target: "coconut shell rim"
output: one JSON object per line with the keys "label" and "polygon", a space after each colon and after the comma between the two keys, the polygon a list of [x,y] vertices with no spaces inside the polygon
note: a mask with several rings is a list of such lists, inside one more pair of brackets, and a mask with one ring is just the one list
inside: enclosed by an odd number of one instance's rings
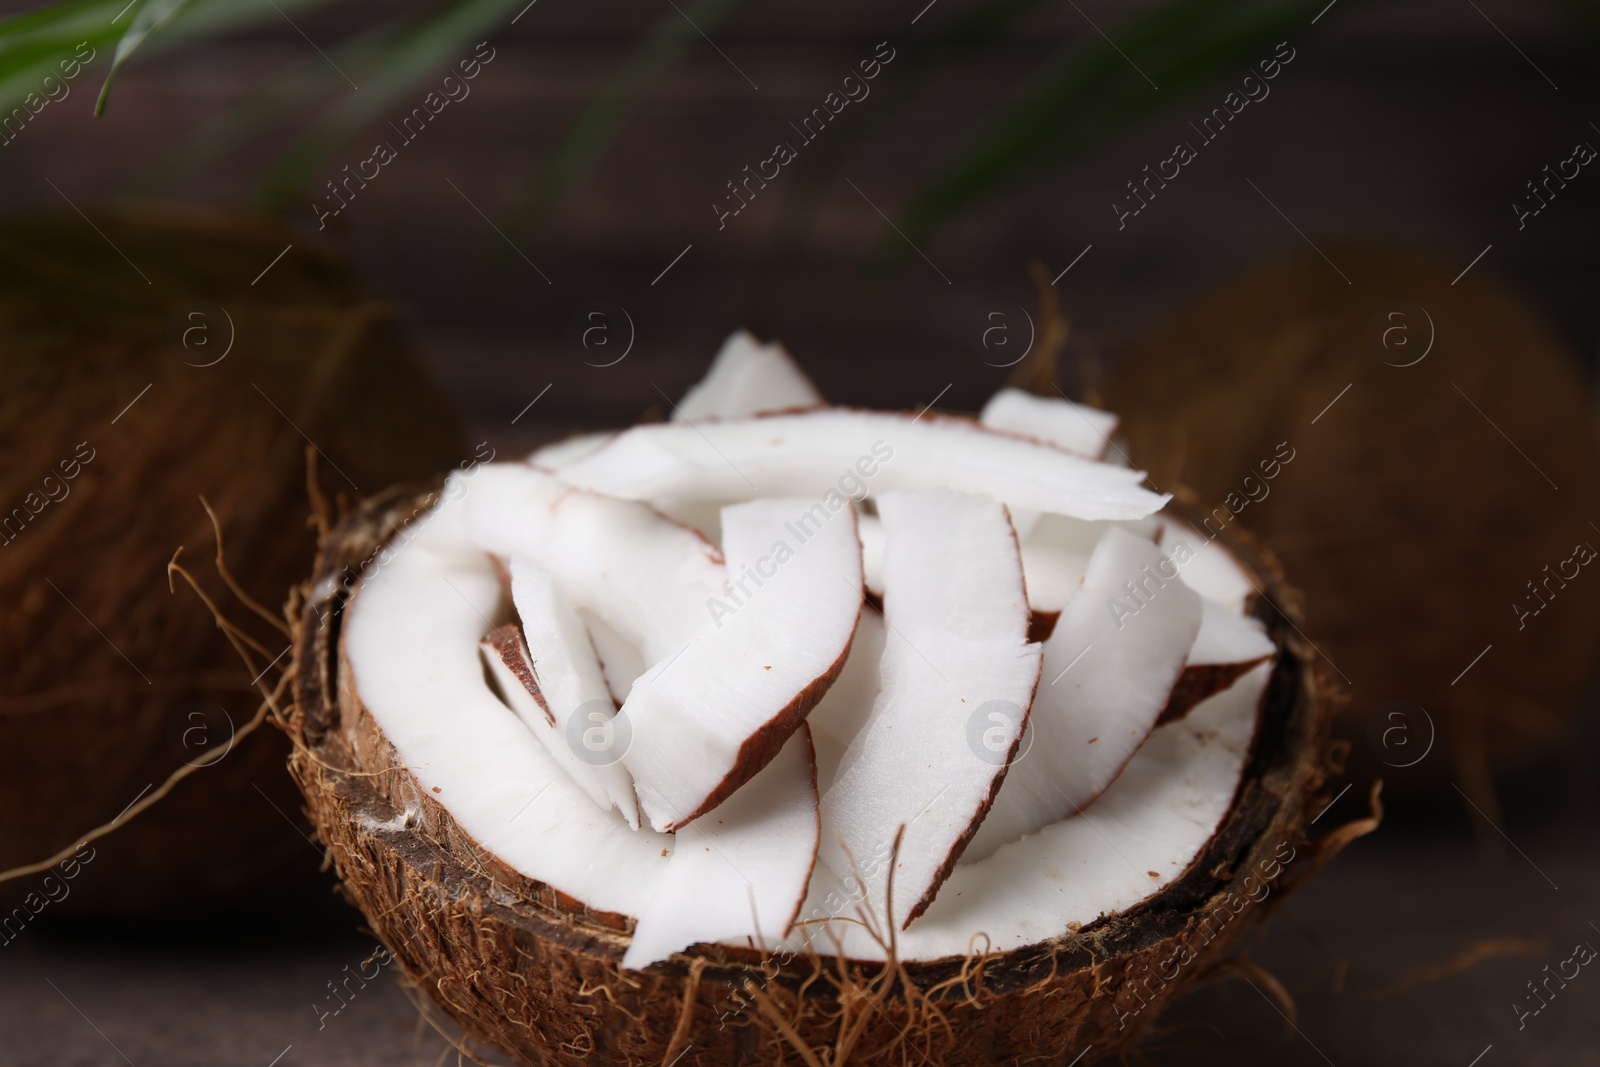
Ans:
{"label": "coconut shell rim", "polygon": [[[1276,559],[1234,523],[1217,538],[1265,594],[1252,597],[1251,611],[1265,623],[1280,653],[1263,699],[1250,751],[1228,812],[1206,845],[1177,879],[1129,909],[1102,917],[1076,931],[987,956],[989,981],[1002,987],[1035,981],[1045,973],[1104,964],[1110,942],[1124,953],[1177,934],[1249,864],[1243,862],[1251,846],[1274,834],[1296,846],[1304,842],[1305,816],[1330,768],[1326,739],[1333,710],[1342,697],[1330,668],[1301,634],[1304,619],[1299,595],[1287,582]],[[296,679],[289,732],[297,747],[292,767],[307,796],[313,821],[321,829],[316,791],[333,786],[350,800],[371,801],[370,768],[352,764],[352,749],[339,741],[347,724],[338,700],[341,610],[357,583],[340,584],[340,576],[390,543],[403,526],[405,513],[420,514],[442,482],[429,487],[399,486],[367,499],[333,526],[318,551],[315,573],[291,601]],[[503,919],[586,952],[599,952],[618,962],[627,943],[627,917],[595,911],[553,889],[518,874],[481,849],[467,880],[478,880],[485,907],[501,910]],[[700,945],[654,968],[685,975],[692,960],[738,971],[760,964],[755,954],[723,946]],[[917,980],[938,982],[959,972],[969,961],[957,957],[905,962],[904,969]],[[426,821],[453,822],[447,811],[406,774],[420,803],[438,808]],[[415,861],[448,865],[441,842],[431,840]],[[1171,507],[1186,518],[1199,516],[1193,496],[1180,490]]]}

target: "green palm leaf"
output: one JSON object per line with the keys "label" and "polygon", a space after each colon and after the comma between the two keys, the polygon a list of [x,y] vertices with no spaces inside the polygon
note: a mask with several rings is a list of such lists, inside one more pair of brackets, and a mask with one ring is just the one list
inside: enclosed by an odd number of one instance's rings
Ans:
{"label": "green palm leaf", "polygon": [[[1325,0],[1170,0],[1124,21],[1108,32],[1112,43],[1096,32],[1039,75],[1028,89],[915,194],[896,222],[910,242],[919,244],[952,220],[1006,186],[1084,150],[1257,57],[1262,48],[1308,22],[1325,4]],[[910,253],[905,241],[890,233],[881,242],[874,258],[879,272],[903,262]]]}

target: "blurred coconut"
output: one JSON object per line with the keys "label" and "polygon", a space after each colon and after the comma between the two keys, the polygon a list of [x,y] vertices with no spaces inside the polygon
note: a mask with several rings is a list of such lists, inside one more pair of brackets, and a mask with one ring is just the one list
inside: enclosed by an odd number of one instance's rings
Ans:
{"label": "blurred coconut", "polygon": [[1368,245],[1324,248],[1349,283],[1315,252],[1270,264],[1226,286],[1178,315],[1121,362],[1107,388],[1107,407],[1122,414],[1131,457],[1161,487],[1188,484],[1212,513],[1209,529],[1241,522],[1278,554],[1305,590],[1310,635],[1347,680],[1352,696],[1341,731],[1354,741],[1353,763],[1401,788],[1450,794],[1452,780],[1492,814],[1491,775],[1526,766],[1568,734],[1571,714],[1600,654],[1600,569],[1571,563],[1579,545],[1600,546],[1595,503],[1600,479],[1590,394],[1576,359],[1535,311],[1496,282],[1485,264],[1453,283],[1462,265]]}
{"label": "blurred coconut", "polygon": [[[232,569],[248,592],[275,611],[311,563],[316,537],[309,527],[305,448],[316,446],[325,491],[353,496],[454,465],[464,457],[453,415],[399,335],[391,308],[362,294],[349,267],[331,250],[266,221],[189,210],[143,209],[14,218],[0,229],[0,590],[0,870],[49,857],[159,786],[178,766],[213,760],[258,706],[249,675],[191,589],[169,592],[166,565],[176,549],[222,608],[276,649],[289,643],[229,595],[212,566],[213,532],[199,499],[203,493],[219,516]],[[183,781],[155,807],[100,841],[50,913],[113,916],[251,907],[323,890],[320,848],[305,836],[299,796],[284,769],[288,745],[278,730],[262,729]],[[37,887],[38,875],[0,888],[6,903]]]}

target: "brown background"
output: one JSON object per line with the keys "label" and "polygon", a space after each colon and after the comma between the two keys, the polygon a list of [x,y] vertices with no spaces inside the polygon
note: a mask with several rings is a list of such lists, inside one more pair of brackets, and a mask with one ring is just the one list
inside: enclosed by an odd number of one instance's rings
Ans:
{"label": "brown background", "polygon": [[[921,4],[776,3],[761,5],[712,36],[759,90],[704,45],[650,95],[606,157],[523,250],[552,284],[518,258],[481,270],[496,235],[449,183],[494,217],[589,94],[669,8],[655,3],[542,0],[494,40],[498,53],[465,102],[452,105],[347,211],[347,239],[375,291],[403,308],[436,371],[480,439],[511,451],[580,427],[629,421],[692,382],[723,336],[738,325],[786,342],[835,401],[896,406],[930,402],[972,409],[1003,379],[979,343],[990,313],[1034,305],[1023,264],[1036,255],[1054,272],[1094,245],[1058,286],[1075,324],[1107,357],[1226,275],[1303,241],[1251,182],[1310,237],[1363,237],[1417,244],[1462,267],[1492,242],[1474,271],[1498,273],[1533,296],[1586,361],[1594,359],[1598,175],[1585,172],[1520,233],[1511,206],[1524,183],[1584,139],[1600,145],[1596,52],[1541,5],[1479,2],[1516,48],[1468,2],[1338,3],[1323,21],[1290,34],[1297,59],[1148,209],[1118,233],[1110,202],[1233,84],[1225,80],[999,199],[930,242],[886,288],[863,300],[857,268],[887,227],[865,199],[845,183],[829,187],[807,244],[785,259],[771,245],[787,174],[720,234],[710,206],[729,177],[756,160],[882,39],[906,54],[962,5],[941,0],[912,28]],[[1520,1033],[1511,1005],[1580,939],[1599,945],[1592,724],[1580,745],[1505,787],[1508,848],[1481,850],[1455,805],[1401,805],[1379,836],[1359,843],[1280,914],[1256,953],[1300,1002],[1299,1034],[1240,980],[1206,989],[1165,1020],[1150,1053],[1156,1063],[1278,1063],[1569,1064],[1594,1056],[1600,978],[1582,975]],[[391,982],[378,982],[318,1033],[315,1010],[329,981],[368,951],[353,935],[197,920],[191,928],[153,932],[40,926],[0,952],[0,1064],[267,1063],[292,1044],[281,1064],[434,1063],[440,1051]],[[91,75],[0,152],[0,200],[11,210],[64,207],[51,182],[81,206],[115,195],[168,145],[272,73],[308,57],[307,41],[281,20],[231,40],[131,67],[103,120],[90,118]],[[919,104],[883,127],[841,171],[889,214],[1055,51],[1094,32],[1073,5],[1056,5],[983,56],[946,73]],[[613,369],[589,367],[567,337],[574,313],[596,298],[624,306],[638,328],[634,351]],[[1493,937],[1537,943],[1386,1001],[1359,996]],[[182,200],[236,203],[270,154],[254,151],[173,191]],[[314,40],[325,43],[393,8],[363,3],[297,21]],[[1133,4],[1081,2],[1082,12],[1109,29]],[[1360,814],[1364,780],[1337,802],[1328,820]],[[687,244],[694,247],[656,285],[650,283]],[[550,391],[514,425],[510,422],[548,383]],[[1334,992],[1340,960],[1350,979]]]}

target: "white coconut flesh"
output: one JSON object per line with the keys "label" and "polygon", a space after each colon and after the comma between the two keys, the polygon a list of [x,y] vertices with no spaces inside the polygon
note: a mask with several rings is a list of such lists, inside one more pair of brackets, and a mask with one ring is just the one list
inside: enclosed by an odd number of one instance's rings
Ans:
{"label": "white coconut flesh", "polygon": [[683,423],[704,419],[736,418],[772,411],[821,405],[824,400],[808,377],[780,343],[763,344],[747,331],[739,330],[728,337],[704,378],[690,389],[674,407],[672,419]]}
{"label": "white coconut flesh", "polygon": [[1115,525],[1155,542],[1165,527],[1153,517],[1119,523],[1086,521],[1061,515],[1042,515],[1026,535],[1020,535],[1020,546],[1031,606],[1037,612],[1060,612],[1075,595],[1083,580],[1091,556],[1107,529]]}
{"label": "white coconut flesh", "polygon": [[1117,415],[1059,397],[1040,397],[1012,387],[997,392],[986,404],[979,416],[980,423],[992,428],[1038,439],[1070,452],[1095,460],[1104,458],[1119,423]]}
{"label": "white coconut flesh", "polygon": [[[867,609],[862,611],[846,662],[834,684],[808,717],[816,754],[819,788],[826,791],[834,782],[841,759],[863,724],[866,712],[872,708],[881,688],[880,666],[888,633],[882,616],[877,610]],[[861,519],[864,529],[867,517],[862,515]]]}
{"label": "white coconut flesh", "polygon": [[653,424],[628,429],[595,452],[561,469],[561,477],[574,485],[626,499],[735,500],[766,496],[841,497],[894,490],[945,488],[988,494],[1009,505],[1088,519],[1136,519],[1151,514],[1168,499],[1139,486],[1142,473],[1092,461],[1030,439],[991,431],[968,419],[826,408],[691,425]]}
{"label": "white coconut flesh", "polygon": [[637,970],[697,943],[732,941],[760,950],[776,945],[789,933],[800,909],[813,870],[820,834],[815,767],[809,729],[803,723],[767,765],[713,812],[678,831],[674,850],[647,909],[640,916],[622,965]]}
{"label": "white coconut flesh", "polygon": [[1218,603],[1241,615],[1247,613],[1256,593],[1256,587],[1226,548],[1184,521],[1163,522],[1160,537],[1161,550],[1169,555],[1185,554],[1191,557],[1183,566],[1183,579],[1204,598]]}
{"label": "white coconut flesh", "polygon": [[990,804],[1010,754],[1020,739],[1039,678],[1042,649],[1027,640],[1029,612],[1014,534],[1003,506],[988,497],[934,490],[883,494],[878,506],[886,534],[884,616],[888,632],[880,666],[881,690],[844,755],[822,803],[825,836],[821,854],[835,871],[859,876],[870,900],[885,901],[892,873],[893,897],[888,906],[896,924],[910,923],[929,906]]}
{"label": "white coconut flesh", "polygon": [[[1130,907],[1171,883],[1192,863],[1232,804],[1271,669],[1272,641],[1245,611],[1256,590],[1225,548],[1156,512],[1165,498],[1138,488],[1139,473],[1068,454],[1067,418],[1114,429],[1104,414],[1006,396],[987,409],[1001,433],[962,419],[832,409],[746,417],[818,399],[801,372],[774,371],[752,340],[734,338],[686,411],[697,422],[578,437],[540,450],[528,463],[489,465],[450,478],[437,509],[401,532],[360,585],[347,611],[342,647],[355,692],[417,782],[477,842],[523,875],[594,907],[638,920],[626,965],[640,968],[699,942],[815,950],[880,960],[888,905],[901,960],[927,960],[1027,946]],[[1073,640],[1090,645],[1099,557],[1129,560],[1151,550],[1178,563],[1181,576],[1126,619],[1124,669],[1103,672],[1116,701],[1084,694],[1095,649],[1050,687]],[[935,694],[914,724],[902,715],[932,672],[924,654],[950,679],[976,680],[965,704],[1005,701],[1035,717],[1027,754],[1010,766],[976,756],[1008,751],[1023,723],[1017,712],[961,719],[961,734],[929,730]],[[586,751],[576,763],[557,749],[574,731],[554,728],[584,704],[625,706],[611,728],[634,734],[625,754]],[[1124,732],[1120,760],[1109,744],[1087,761],[1036,733],[1070,706],[1087,707]],[[1145,726],[1182,667],[1245,669],[1243,676],[1175,722]],[[1052,750],[1065,780],[1086,782],[1081,813],[1044,812],[1024,769],[1050,767]],[[1059,612],[1035,697],[1027,681],[1029,611]],[[476,647],[511,618],[514,596],[528,645],[497,641],[487,662]],[[1037,511],[1019,547],[996,551],[1006,512]],[[1186,585],[1206,599],[1187,644],[1179,621]],[[860,610],[862,586],[883,594],[888,618]],[[887,900],[887,856],[901,832],[894,901]],[[647,817],[630,827],[625,782],[636,801]],[[786,536],[795,554],[776,567],[774,545]],[[545,587],[516,581],[522,568],[544,573]],[[718,801],[681,826],[696,797]]]}
{"label": "white coconut flesh", "polygon": [[[523,557],[512,557],[509,567],[511,598],[521,623],[519,642],[497,646],[495,657],[485,656],[513,707],[586,793],[604,807],[615,806],[631,827],[640,825],[637,803],[631,779],[621,763],[587,761],[582,739],[606,736],[607,725],[617,712],[588,632],[571,605],[560,595],[547,572]],[[513,699],[519,694],[531,698],[538,708],[519,707]],[[527,673],[519,671],[507,652],[523,657]]]}
{"label": "white coconut flesh", "polygon": [[629,642],[615,628],[593,613],[578,608],[578,614],[588,632],[610,694],[614,703],[620,705],[626,698],[635,680],[645,672],[647,665],[638,647]]}
{"label": "white coconut flesh", "polygon": [[706,608],[707,599],[721,595],[726,574],[719,551],[695,531],[677,524],[644,505],[577,490],[549,473],[519,464],[491,464],[476,468],[463,497],[468,528],[479,549],[503,558],[523,557],[545,568],[570,603],[604,620],[624,640],[636,647],[649,664],[662,660],[711,623]]}
{"label": "white coconut flesh", "polygon": [[578,433],[540,447],[528,456],[527,463],[542,469],[554,471],[593,452],[616,435],[613,431]]}
{"label": "white coconut flesh", "polygon": [[1033,705],[1029,744],[1012,763],[1001,791],[968,850],[970,860],[985,859],[1003,845],[1087,809],[1114,780],[1147,739],[1169,699],[1201,626],[1201,598],[1179,580],[1178,567],[1150,540],[1114,526],[1106,531],[1091,557],[1080,592],[1067,604],[1044,648],[1044,677]]}
{"label": "white coconut flesh", "polygon": [[[1253,669],[1229,689],[1201,703],[1184,720],[1158,728],[1092,808],[1001,849],[982,862],[959,865],[940,889],[937,899],[918,920],[896,934],[896,954],[901,961],[959,958],[981,951],[1003,952],[1036,944],[1137,905],[1181,876],[1209,841],[1232,804],[1248,755],[1272,666],[1266,663]],[[840,952],[852,959],[884,960],[883,904],[866,899],[859,882],[819,861],[797,928],[784,947],[800,953],[811,948],[828,960]],[[870,932],[861,921],[876,917],[877,928]]]}
{"label": "white coconut flesh", "polygon": [[[1016,388],[1003,388],[985,404],[978,421],[988,428],[1034,438],[1075,454],[1096,460],[1103,459],[1118,425],[1116,415],[1059,397],[1040,397]],[[1043,515],[1039,511],[1012,507],[1012,522],[1020,538],[1025,538]]]}
{"label": "white coconut flesh", "polygon": [[820,521],[808,522],[810,500],[778,498],[746,502],[725,508],[722,519],[728,579],[700,608],[710,626],[637,679],[622,709],[633,734],[624,761],[633,776],[643,812],[657,830],[677,829],[703,814],[762,766],[821,698],[844,662],[862,605],[861,561],[853,508],[848,506]]}
{"label": "white coconut flesh", "polygon": [[1202,604],[1201,626],[1186,659],[1186,665],[1203,667],[1253,665],[1273,656],[1276,648],[1260,621],[1250,616],[1237,614],[1218,602],[1206,601]]}
{"label": "white coconut flesh", "polygon": [[[447,498],[407,541],[394,549],[382,566],[362,580],[346,611],[342,640],[355,691],[423,793],[443,805],[467,835],[516,870],[602,910],[641,915],[666,866],[674,838],[645,829],[633,830],[616,812],[602,809],[585,793],[527,727],[487,686],[477,643],[506,611],[494,560],[466,535],[465,500]],[[403,831],[421,813],[409,807],[391,829]]]}

